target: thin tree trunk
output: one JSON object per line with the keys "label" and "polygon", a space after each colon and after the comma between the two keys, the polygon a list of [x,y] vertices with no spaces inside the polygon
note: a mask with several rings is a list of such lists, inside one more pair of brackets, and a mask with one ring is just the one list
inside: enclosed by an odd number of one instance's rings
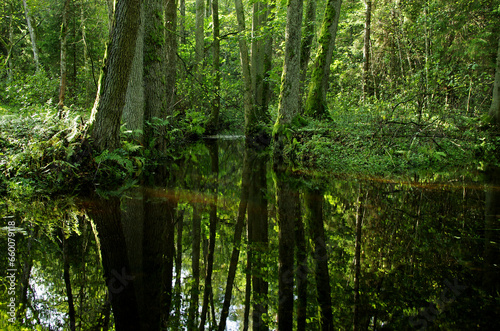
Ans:
{"label": "thin tree trunk", "polygon": [[127,87],[135,50],[136,39],[140,21],[140,15],[136,15],[140,10],[140,0],[122,0],[117,3],[115,14],[115,24],[102,71],[95,104],[93,108],[90,122],[92,125],[91,135],[94,140],[94,145],[97,150],[114,149],[118,147],[120,143],[120,122],[126,97]]}
{"label": "thin tree trunk", "polygon": [[213,68],[215,76],[214,79],[214,98],[212,102],[212,106],[211,113],[209,119],[207,123],[207,130],[206,130],[208,134],[214,134],[218,131],[218,126],[220,107],[220,63],[220,32],[219,17],[218,0],[212,0],[212,14],[213,36],[214,40],[213,45]]}
{"label": "thin tree trunk", "polygon": [[337,30],[339,19],[342,0],[329,0],[326,8],[318,42],[319,42],[318,51],[314,61],[310,85],[305,105],[305,114],[317,118],[323,118],[328,116],[326,101],[326,96],[328,89],[329,82],[330,66],[334,50]]}
{"label": "thin tree trunk", "polygon": [[60,61],[60,81],[59,100],[58,104],[59,112],[59,116],[62,116],[62,113],[64,105],[66,91],[67,85],[67,48],[68,28],[69,10],[70,4],[70,0],[65,0],[63,10],[62,16],[61,33],[61,38]]}
{"label": "thin tree trunk", "polygon": [[226,322],[229,312],[235,276],[238,264],[241,241],[241,236],[244,228],[244,224],[248,201],[249,194],[250,176],[251,170],[249,156],[246,148],[243,161],[243,167],[241,196],[238,211],[234,233],[233,246],[228,273],[223,305],[218,330],[220,331],[224,331],[226,327]]}
{"label": "thin tree trunk", "polygon": [[199,289],[200,267],[200,254],[201,232],[201,217],[199,213],[199,207],[195,204],[193,204],[192,227],[192,271],[193,283],[191,291],[191,296],[189,309],[188,316],[188,330],[194,330],[197,323],[198,310],[199,298]]}
{"label": "thin tree trunk", "polygon": [[165,20],[166,18],[165,29],[166,51],[165,69],[166,91],[166,115],[173,115],[176,102],[176,75],[177,67],[176,63],[177,55],[177,4],[176,0],[166,0]]}
{"label": "thin tree trunk", "polygon": [[361,269],[361,257],[362,233],[363,211],[360,199],[361,189],[359,186],[358,191],[358,195],[356,203],[356,226],[355,249],[355,263],[354,270],[355,268],[354,287],[354,316],[353,327],[354,331],[360,330],[362,316],[361,318],[360,306],[361,307],[359,288]]}
{"label": "thin tree trunk", "polygon": [[498,40],[498,48],[496,61],[495,76],[493,90],[492,102],[489,111],[489,115],[494,118],[495,122],[500,126],[500,37]]}
{"label": "thin tree trunk", "polygon": [[301,49],[301,55],[300,66],[301,70],[300,83],[300,100],[302,101],[303,94],[308,65],[309,63],[312,44],[314,37],[315,33],[316,15],[316,0],[307,0],[306,4],[306,8],[305,19],[302,36]]}
{"label": "thin tree trunk", "polygon": [[180,0],[179,10],[180,14],[179,27],[179,34],[180,44],[186,44],[186,40],[185,21],[185,11],[186,7],[185,4],[185,0]]}
{"label": "thin tree trunk", "polygon": [[36,40],[36,34],[34,28],[32,24],[32,20],[26,0],[23,0],[24,12],[25,10],[25,16],[32,46],[32,50],[33,52],[36,71],[37,72],[40,70],[40,66],[39,53]]}
{"label": "thin tree trunk", "polygon": [[245,133],[247,137],[253,134],[255,122],[256,122],[253,109],[253,99],[252,84],[250,66],[250,61],[248,51],[248,47],[245,35],[246,31],[244,9],[242,0],[235,0],[235,8],[238,25],[238,32],[239,36],[238,38],[240,53],[240,59],[242,70],[243,88],[244,86],[243,96],[245,124]]}
{"label": "thin tree trunk", "polygon": [[310,235],[314,245],[315,272],[318,301],[320,312],[320,320],[321,330],[327,331],[334,330],[332,310],[330,281],[328,267],[328,254],[326,248],[326,239],[324,231],[323,216],[323,207],[324,201],[323,192],[320,190],[308,189],[305,194],[305,201],[307,214],[310,230]]}
{"label": "thin tree trunk", "polygon": [[372,93],[370,83],[370,67],[371,63],[370,56],[370,46],[371,24],[371,10],[372,4],[371,0],[365,0],[365,10],[366,8],[365,17],[364,36],[363,59],[363,101],[366,100],[366,97],[371,96]]}
{"label": "thin tree trunk", "polygon": [[214,255],[216,237],[217,221],[217,186],[219,169],[218,164],[219,161],[218,156],[218,145],[216,141],[212,141],[208,146],[211,158],[211,170],[214,182],[214,186],[212,189],[213,199],[210,203],[209,218],[209,243],[207,259],[207,263],[202,310],[200,325],[199,327],[200,331],[204,330],[205,323],[208,310],[210,296],[212,292],[212,279]]}
{"label": "thin tree trunk", "polygon": [[195,28],[195,61],[197,68],[197,73],[200,78],[202,73],[200,72],[201,64],[203,60],[204,56],[204,26],[205,4],[205,0],[196,0],[196,5]]}
{"label": "thin tree trunk", "polygon": [[68,246],[65,232],[63,226],[62,233],[63,257],[63,276],[66,289],[67,298],[68,302],[69,329],[72,331],[76,331],[76,322],[74,302],[73,297],[71,284],[70,273],[70,269],[68,251]]}
{"label": "thin tree trunk", "polygon": [[13,73],[12,56],[12,52],[14,44],[13,20],[13,18],[14,12],[12,2],[9,2],[9,47],[6,64],[7,64],[7,76],[8,82],[11,82],[13,78]]}

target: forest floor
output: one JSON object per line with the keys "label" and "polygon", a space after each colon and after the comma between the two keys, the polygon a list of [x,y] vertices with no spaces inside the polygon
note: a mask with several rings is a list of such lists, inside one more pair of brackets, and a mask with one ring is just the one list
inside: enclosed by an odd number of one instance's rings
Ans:
{"label": "forest floor", "polygon": [[[340,176],[396,178],[425,178],[433,180],[444,180],[460,176],[475,177],[490,164],[499,165],[500,135],[478,117],[456,115],[452,116],[430,116],[423,118],[388,118],[366,111],[347,115],[338,115],[327,121],[303,120],[301,124],[290,130],[290,143],[285,149],[285,157],[297,172],[310,176]],[[83,187],[93,186],[93,181],[105,179],[107,183],[122,183],[141,174],[142,170],[150,161],[148,153],[139,145],[130,132],[123,132],[123,148],[112,152],[106,151],[97,155],[92,151],[84,134],[84,122],[78,113],[59,118],[53,107],[37,107],[27,111],[0,105],[0,192],[28,195],[36,193],[52,194],[77,192]],[[173,142],[179,137],[171,137]]]}

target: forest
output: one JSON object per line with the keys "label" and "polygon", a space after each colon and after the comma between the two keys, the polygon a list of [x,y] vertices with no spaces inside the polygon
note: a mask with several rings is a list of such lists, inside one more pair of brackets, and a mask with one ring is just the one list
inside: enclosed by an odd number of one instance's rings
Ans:
{"label": "forest", "polygon": [[500,309],[500,0],[106,0],[0,0],[0,247],[1,253],[0,330],[21,330],[411,330],[497,329]]}

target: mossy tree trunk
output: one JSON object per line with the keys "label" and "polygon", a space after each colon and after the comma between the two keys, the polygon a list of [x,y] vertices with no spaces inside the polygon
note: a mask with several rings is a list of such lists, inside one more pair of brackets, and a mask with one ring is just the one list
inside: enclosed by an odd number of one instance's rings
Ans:
{"label": "mossy tree trunk", "polygon": [[165,15],[165,29],[166,51],[165,71],[166,89],[166,97],[167,107],[166,111],[167,115],[173,115],[176,102],[176,89],[175,82],[176,84],[177,60],[177,37],[178,39],[177,30],[177,0],[166,0]]}
{"label": "mossy tree trunk", "polygon": [[292,121],[299,112],[300,104],[299,86],[300,80],[300,55],[303,0],[289,0],[287,8],[287,23],[285,33],[285,56],[281,82],[281,86],[279,100],[278,116],[273,130],[274,150],[273,162],[277,165],[282,162],[282,156],[286,136],[285,131],[287,126],[291,125]]}
{"label": "mossy tree trunk", "polygon": [[304,21],[304,25],[302,34],[301,55],[300,66],[301,70],[300,83],[300,90],[301,102],[302,100],[305,83],[312,45],[315,33],[316,15],[316,0],[307,0],[306,5],[306,11]]}
{"label": "mossy tree trunk", "polygon": [[[144,4],[141,3],[141,8],[140,12],[141,22],[138,31],[136,43],[135,52],[128,84],[125,104],[122,116],[122,120],[128,130],[144,130],[144,103],[145,103],[143,82],[144,74],[143,56],[144,44]],[[142,142],[142,135],[140,135],[139,141]]]}
{"label": "mossy tree trunk", "polygon": [[326,96],[328,89],[329,82],[330,66],[333,54],[341,5],[342,0],[329,0],[326,8],[318,42],[318,50],[314,62],[309,89],[305,104],[305,109],[304,113],[308,116],[321,119],[329,116],[326,103]]}
{"label": "mossy tree trunk", "polygon": [[115,13],[114,26],[111,37],[111,41],[107,48],[107,52],[102,70],[96,101],[93,108],[90,122],[92,126],[91,133],[93,140],[94,147],[99,151],[107,149],[114,149],[120,146],[120,122],[122,115],[133,58],[134,57],[137,34],[140,22],[140,15],[136,15],[140,10],[140,0],[122,0],[117,3]]}
{"label": "mossy tree trunk", "polygon": [[145,23],[144,48],[144,78],[145,100],[145,119],[144,136],[147,148],[151,148],[157,151],[160,155],[164,153],[166,149],[166,127],[161,124],[161,120],[165,118],[167,114],[167,107],[168,101],[166,100],[167,92],[166,69],[167,48],[165,27],[164,23],[165,19],[165,8],[166,2],[162,0],[150,0],[145,3],[145,14],[146,18]]}

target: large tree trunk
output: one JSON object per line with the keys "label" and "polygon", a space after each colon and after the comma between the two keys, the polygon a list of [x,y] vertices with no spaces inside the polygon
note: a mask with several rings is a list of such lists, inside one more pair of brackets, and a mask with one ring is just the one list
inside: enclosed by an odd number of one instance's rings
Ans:
{"label": "large tree trunk", "polygon": [[158,125],[158,120],[166,118],[168,101],[166,99],[167,92],[166,71],[167,49],[166,35],[164,21],[165,5],[165,1],[161,0],[150,0],[145,3],[145,13],[146,19],[145,23],[144,46],[144,78],[145,100],[145,121],[150,123],[144,127],[145,142],[147,147],[155,149],[160,155],[164,153],[166,149],[166,127],[163,125]]}
{"label": "large tree trunk", "polygon": [[328,116],[326,101],[326,96],[328,88],[329,82],[330,66],[334,48],[342,0],[329,0],[326,8],[319,39],[319,48],[314,62],[310,85],[305,105],[305,114],[317,118],[323,118]]}
{"label": "large tree trunk", "polygon": [[62,16],[61,33],[60,61],[60,79],[59,100],[58,104],[59,112],[60,117],[63,110],[66,92],[67,84],[67,48],[68,26],[70,0],[65,0],[63,10]]}
{"label": "large tree trunk", "polygon": [[498,40],[498,47],[495,72],[495,77],[493,89],[493,93],[491,106],[489,111],[489,115],[493,117],[496,123],[496,124],[500,126],[500,37]]}
{"label": "large tree trunk", "polygon": [[136,15],[140,10],[140,0],[121,0],[116,4],[115,19],[115,23],[112,34],[111,41],[108,47],[104,66],[102,70],[96,101],[92,111],[91,122],[93,124],[91,135],[94,141],[94,147],[101,151],[108,149],[114,149],[118,147],[120,142],[120,121],[124,106],[128,82],[135,50],[137,34],[140,22],[140,15]]}
{"label": "large tree trunk", "polygon": [[285,34],[285,56],[281,84],[281,90],[279,98],[279,104],[278,115],[273,132],[274,140],[274,164],[280,164],[282,160],[282,154],[284,146],[285,133],[286,127],[290,125],[294,117],[299,113],[300,105],[300,95],[299,91],[300,75],[300,55],[301,29],[303,5],[303,0],[289,0],[287,7],[287,22]]}
{"label": "large tree trunk", "polygon": [[250,263],[248,270],[251,276],[252,301],[252,320],[253,330],[268,330],[263,318],[267,311],[268,307],[267,303],[268,285],[266,279],[267,269],[265,264],[268,245],[268,225],[267,204],[266,191],[267,193],[266,166],[267,161],[265,156],[259,155],[258,151],[248,150],[249,154],[252,156],[251,175],[248,204],[248,243],[249,247],[248,251]]}
{"label": "large tree trunk", "polygon": [[36,69],[37,73],[40,69],[40,66],[39,53],[36,40],[36,34],[34,28],[32,24],[32,20],[26,0],[23,0],[23,4],[25,12],[25,16],[32,46],[32,47]]}
{"label": "large tree trunk", "polygon": [[[128,83],[125,105],[123,111],[122,120],[128,130],[138,130],[142,131],[144,127],[144,117],[145,101],[143,81],[144,73],[144,30],[144,4],[141,2],[140,16],[141,20],[137,35],[134,57]],[[140,142],[142,142],[142,135],[140,135]]]}

